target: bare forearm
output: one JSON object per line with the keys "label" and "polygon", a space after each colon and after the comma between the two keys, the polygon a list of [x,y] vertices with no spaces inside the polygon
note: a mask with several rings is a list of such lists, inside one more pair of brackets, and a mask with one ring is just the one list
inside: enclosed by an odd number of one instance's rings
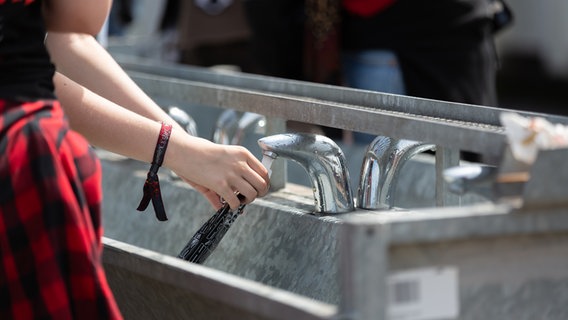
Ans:
{"label": "bare forearm", "polygon": [[92,36],[84,34],[50,32],[47,37],[46,44],[58,71],[74,81],[103,97],[121,106],[150,119],[158,121],[167,119],[165,112],[146,94],[139,88],[110,55]]}
{"label": "bare forearm", "polygon": [[[239,146],[226,146],[215,144],[207,140],[191,136],[183,130],[174,128],[171,135],[163,165],[173,170],[186,180],[214,192],[230,202],[234,209],[241,202],[232,191],[238,190],[250,200],[267,192],[268,184],[267,171],[257,159],[244,148]],[[159,122],[140,116],[101,97],[60,74],[56,74],[54,78],[57,94],[73,129],[84,135],[92,144],[128,157],[151,163],[161,125]],[[213,205],[216,201],[214,195],[209,194],[208,198]]]}
{"label": "bare forearm", "polygon": [[56,93],[69,119],[72,128],[87,138],[91,144],[136,159],[147,162],[151,161],[153,144],[149,141],[156,140],[160,125],[159,123],[136,114],[119,106],[114,103],[99,96],[79,85],[75,82],[60,74],[56,74],[54,78]]}
{"label": "bare forearm", "polygon": [[[160,122],[149,119],[124,108],[96,94],[57,72],[54,81],[58,98],[61,103],[73,129],[83,135],[93,145],[131,158],[146,162],[151,162],[161,126]],[[203,159],[207,160],[209,150],[220,147],[207,140],[191,136],[183,130],[174,127],[164,161],[164,166],[181,173],[189,179],[194,181],[193,172],[199,172],[199,162]]]}

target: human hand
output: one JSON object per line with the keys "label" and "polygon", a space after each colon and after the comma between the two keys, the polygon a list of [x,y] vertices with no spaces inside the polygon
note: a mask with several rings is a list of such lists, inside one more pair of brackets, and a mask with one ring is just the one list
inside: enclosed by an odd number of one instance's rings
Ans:
{"label": "human hand", "polygon": [[[248,204],[258,197],[264,196],[268,192],[269,186],[268,171],[256,157],[248,150],[241,146],[215,144],[207,140],[191,136],[174,129],[165,157],[164,164],[193,186],[206,197],[213,207],[218,209],[220,205],[219,197],[224,199],[232,209],[236,209],[241,204]],[[240,194],[240,198],[236,196]]]}
{"label": "human hand", "polygon": [[200,185],[198,185],[187,180],[182,178],[182,180],[189,184],[195,189],[203,195],[210,203],[215,210],[219,210],[223,205],[223,203],[221,197],[215,192],[214,191]]}

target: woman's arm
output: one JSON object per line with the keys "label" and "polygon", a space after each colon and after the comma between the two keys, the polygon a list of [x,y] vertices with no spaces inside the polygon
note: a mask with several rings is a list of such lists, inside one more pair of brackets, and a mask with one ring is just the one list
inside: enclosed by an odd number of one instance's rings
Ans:
{"label": "woman's arm", "polygon": [[[207,140],[191,136],[181,129],[173,128],[163,164],[191,183],[204,194],[214,207],[219,208],[219,194],[235,209],[241,202],[233,192],[237,190],[246,197],[246,202],[250,202],[258,196],[264,196],[268,190],[268,173],[259,161],[245,148],[238,146],[217,145]],[[57,74],[54,78],[56,93],[68,117],[73,128],[77,130],[96,146],[136,159],[147,162],[151,162],[160,127],[160,123],[139,115],[116,104],[92,92],[61,74]]]}
{"label": "woman's arm", "polygon": [[58,71],[79,84],[115,103],[146,117],[158,121],[169,119],[165,111],[158,106],[148,95],[143,92],[99,43],[91,36],[86,34],[49,32],[45,42]]}
{"label": "woman's arm", "polygon": [[215,208],[219,206],[218,196],[223,197],[234,209],[241,203],[234,192],[238,190],[249,202],[268,192],[268,172],[256,158],[243,147],[218,145],[206,140],[191,136],[184,131],[132,81],[108,53],[96,41],[92,35],[97,33],[108,12],[110,0],[46,0],[45,14],[48,31],[46,45],[58,71],[54,78],[56,93],[74,129],[81,133],[95,145],[132,158],[151,162],[160,127],[159,121],[166,120],[174,125],[163,164],[171,169],[202,192]]}
{"label": "woman's arm", "polygon": [[[150,119],[158,121],[165,120],[171,120],[164,111],[137,86],[93,36],[98,33],[108,14],[111,4],[111,0],[45,0],[44,13],[48,34],[46,40],[46,45],[51,57],[59,72],[93,92],[115,103]],[[175,123],[171,123],[175,126],[180,127]]]}

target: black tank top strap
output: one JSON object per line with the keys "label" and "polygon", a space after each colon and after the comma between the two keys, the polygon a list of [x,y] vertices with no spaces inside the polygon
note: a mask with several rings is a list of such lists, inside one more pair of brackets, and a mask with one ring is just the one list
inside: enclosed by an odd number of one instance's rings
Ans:
{"label": "black tank top strap", "polygon": [[55,70],[44,43],[46,30],[42,14],[42,0],[27,0],[25,1],[0,1],[0,98],[14,98],[31,100],[40,99],[54,99],[54,89],[52,80]]}

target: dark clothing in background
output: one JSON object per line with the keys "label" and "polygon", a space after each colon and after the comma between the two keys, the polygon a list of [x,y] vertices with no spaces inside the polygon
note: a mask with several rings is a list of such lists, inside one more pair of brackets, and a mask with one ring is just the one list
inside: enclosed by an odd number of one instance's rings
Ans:
{"label": "dark clothing in background", "polygon": [[[496,90],[495,77],[497,69],[497,57],[493,42],[492,19],[489,13],[490,0],[397,0],[376,14],[369,16],[356,15],[340,7],[341,19],[338,25],[341,52],[360,50],[391,50],[397,55],[403,74],[407,95],[449,101],[486,105],[496,105]],[[293,79],[307,80],[303,70],[303,45],[305,22],[304,0],[247,0],[244,4],[252,31],[253,53],[262,74]]]}
{"label": "dark clothing in background", "polygon": [[495,77],[497,69],[497,59],[493,41],[493,21],[489,8],[490,0],[439,0],[433,1],[411,0],[399,0],[375,16],[364,17],[344,12],[342,19],[342,47],[344,51],[380,49],[391,50],[397,55],[403,73],[407,95],[441,100],[486,105],[496,105],[496,90]]}
{"label": "dark clothing in background", "polygon": [[173,29],[177,28],[178,21],[178,17],[180,10],[180,4],[181,0],[167,0],[163,15],[160,24],[160,30],[163,31],[169,29]]}
{"label": "dark clothing in background", "polygon": [[[452,47],[466,45],[471,42],[473,35],[479,35],[479,25],[491,22],[488,9],[489,0],[441,0],[433,1],[411,0],[396,0],[393,4],[373,16],[365,17],[357,15],[344,11],[342,30],[344,34],[343,43],[344,49],[366,49],[370,47],[404,49],[416,48],[417,44],[437,41],[431,46],[439,46],[439,41],[444,39],[448,41],[443,47],[450,51]],[[467,34],[469,38],[459,38]]]}
{"label": "dark clothing in background", "polygon": [[297,80],[305,80],[303,72],[303,53],[305,16],[304,11],[304,0],[248,0],[244,2],[245,13],[252,31],[251,40],[252,55],[257,65],[255,72],[260,74]]}

